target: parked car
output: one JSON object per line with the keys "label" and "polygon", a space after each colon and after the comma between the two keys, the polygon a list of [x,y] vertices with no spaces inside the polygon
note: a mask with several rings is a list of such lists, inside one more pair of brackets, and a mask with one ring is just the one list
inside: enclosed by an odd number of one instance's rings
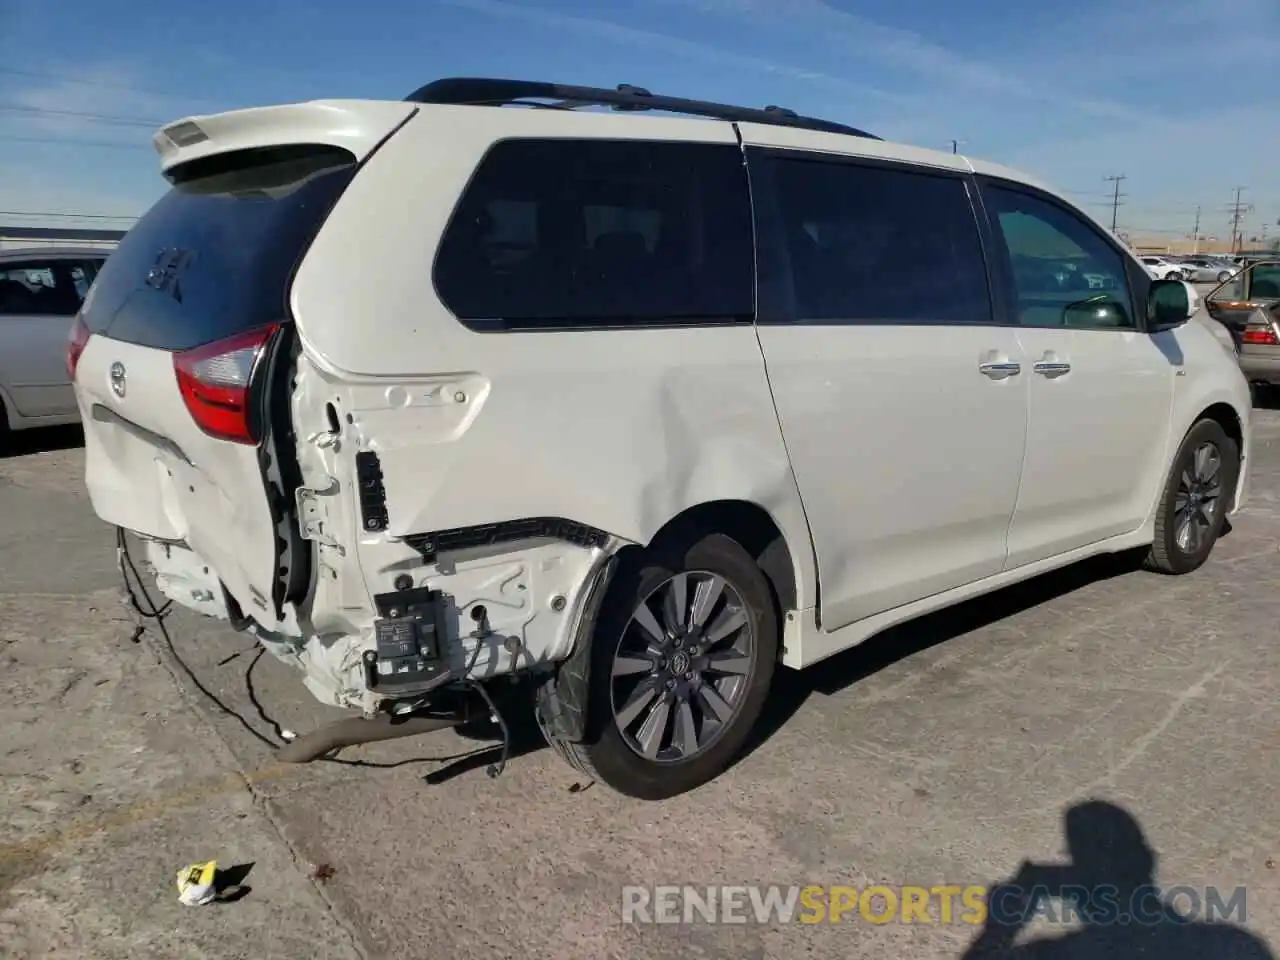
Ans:
{"label": "parked car", "polygon": [[1250,383],[1267,388],[1280,387],[1280,257],[1272,258],[1247,259],[1241,272],[1212,291],[1206,298],[1209,313],[1232,332],[1237,344],[1241,369]]}
{"label": "parked car", "polygon": [[1202,283],[1213,282],[1222,283],[1227,281],[1240,269],[1238,265],[1226,263],[1217,259],[1205,257],[1188,257],[1179,261],[1185,279],[1193,282]]}
{"label": "parked car", "polygon": [[1141,257],[1141,261],[1151,276],[1157,279],[1178,280],[1186,279],[1186,272],[1182,264],[1174,260],[1158,256],[1145,255]]}
{"label": "parked car", "polygon": [[66,342],[75,316],[106,255],[103,250],[66,247],[0,249],[0,435],[6,431],[79,422],[79,411],[66,364]]}
{"label": "parked car", "polygon": [[[319,699],[363,714],[293,740],[281,758],[308,761],[346,744],[458,722],[478,699],[509,729],[517,717],[499,694],[515,677],[532,693],[535,721],[562,759],[620,792],[649,800],[675,795],[717,776],[745,744],[779,667],[808,668],[890,626],[1095,554],[1143,548],[1149,569],[1184,575],[1203,564],[1241,495],[1252,442],[1250,391],[1234,360],[1194,314],[1187,284],[1153,280],[1115,236],[1059,194],[997,164],[883,141],[863,131],[773,108],[758,110],[614,90],[501,80],[438,80],[400,102],[343,100],[278,106],[179,120],[154,137],[170,190],[129,232],[97,278],[68,350],[86,430],[86,482],[99,517],[140,537],[165,596],[246,630],[296,668]],[[516,108],[544,101],[616,111]]]}

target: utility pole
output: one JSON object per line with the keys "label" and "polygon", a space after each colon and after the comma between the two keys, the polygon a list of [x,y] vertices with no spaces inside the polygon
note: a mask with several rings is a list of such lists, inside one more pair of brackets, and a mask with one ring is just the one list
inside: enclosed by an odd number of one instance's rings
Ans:
{"label": "utility pole", "polygon": [[1199,229],[1201,214],[1201,207],[1197,204],[1195,216],[1195,224],[1193,228],[1193,254],[1198,254],[1199,234]]}
{"label": "utility pole", "polygon": [[1232,229],[1231,252],[1235,253],[1239,252],[1238,244],[1241,238],[1240,229],[1243,214],[1252,207],[1241,203],[1241,194],[1245,188],[1238,186],[1235,190],[1235,201],[1231,208],[1232,216]]}
{"label": "utility pole", "polygon": [[1127,175],[1113,175],[1105,178],[1106,181],[1114,183],[1114,190],[1112,206],[1112,214],[1111,229],[1114,234],[1117,224],[1118,207],[1120,203],[1121,196],[1120,191],[1120,185],[1123,180],[1127,179]]}

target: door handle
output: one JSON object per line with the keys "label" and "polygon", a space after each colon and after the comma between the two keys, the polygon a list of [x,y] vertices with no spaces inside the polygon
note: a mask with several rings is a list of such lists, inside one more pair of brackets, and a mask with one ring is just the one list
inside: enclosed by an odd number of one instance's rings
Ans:
{"label": "door handle", "polygon": [[1002,379],[1019,374],[1022,366],[1018,361],[983,361],[979,363],[979,371],[984,375],[992,379]]}
{"label": "door handle", "polygon": [[1036,373],[1049,377],[1059,376],[1070,372],[1071,366],[1070,362],[1041,360],[1036,362],[1033,368]]}

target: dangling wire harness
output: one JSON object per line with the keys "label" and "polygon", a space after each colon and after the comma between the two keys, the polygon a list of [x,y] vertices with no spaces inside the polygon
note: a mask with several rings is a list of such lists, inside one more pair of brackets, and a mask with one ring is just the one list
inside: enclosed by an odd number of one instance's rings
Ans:
{"label": "dangling wire harness", "polygon": [[[153,601],[130,554],[126,533],[122,527],[116,527],[116,556],[127,604],[138,616],[131,641],[139,643],[149,621],[156,625],[172,658],[197,690],[220,712],[238,722],[249,734],[272,750],[279,750],[282,743],[289,743],[280,724],[270,718],[258,701],[250,680],[250,697],[263,721],[272,727],[280,743],[275,742],[255,728],[244,716],[228,706],[204,685],[179,654],[165,622],[174,601],[168,600],[158,606]],[[498,761],[489,765],[485,771],[492,780],[504,771],[510,754],[511,734],[505,719],[489,693],[479,681],[468,677],[478,660],[482,645],[477,644],[463,675],[485,703],[501,734],[501,751]],[[450,762],[466,759],[487,751],[481,750],[430,759],[436,762]],[[334,757],[324,757],[324,761],[352,765],[373,765],[366,761],[347,761]],[[250,667],[250,673],[264,651],[260,649]]]}

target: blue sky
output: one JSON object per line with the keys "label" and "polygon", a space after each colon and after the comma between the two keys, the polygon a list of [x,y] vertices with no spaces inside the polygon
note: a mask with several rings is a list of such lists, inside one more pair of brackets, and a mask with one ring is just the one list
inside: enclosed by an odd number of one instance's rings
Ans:
{"label": "blue sky", "polygon": [[[1106,216],[1107,175],[1126,174],[1120,228],[1189,233],[1199,203],[1204,233],[1225,234],[1234,187],[1245,186],[1249,233],[1280,233],[1280,102],[1274,70],[1280,43],[1279,0],[1075,0],[1067,4],[1008,0],[454,0],[349,3],[335,0],[232,0],[188,6],[155,0],[0,0],[0,210],[136,216],[164,189],[148,141],[155,122],[249,105],[326,97],[402,97],[426,80],[455,74],[525,77],[602,85],[630,82],[661,92],[756,105],[774,103],[863,127],[885,137],[946,150],[954,137],[965,152],[1024,169]],[[3,222],[36,222],[1,213]]]}

